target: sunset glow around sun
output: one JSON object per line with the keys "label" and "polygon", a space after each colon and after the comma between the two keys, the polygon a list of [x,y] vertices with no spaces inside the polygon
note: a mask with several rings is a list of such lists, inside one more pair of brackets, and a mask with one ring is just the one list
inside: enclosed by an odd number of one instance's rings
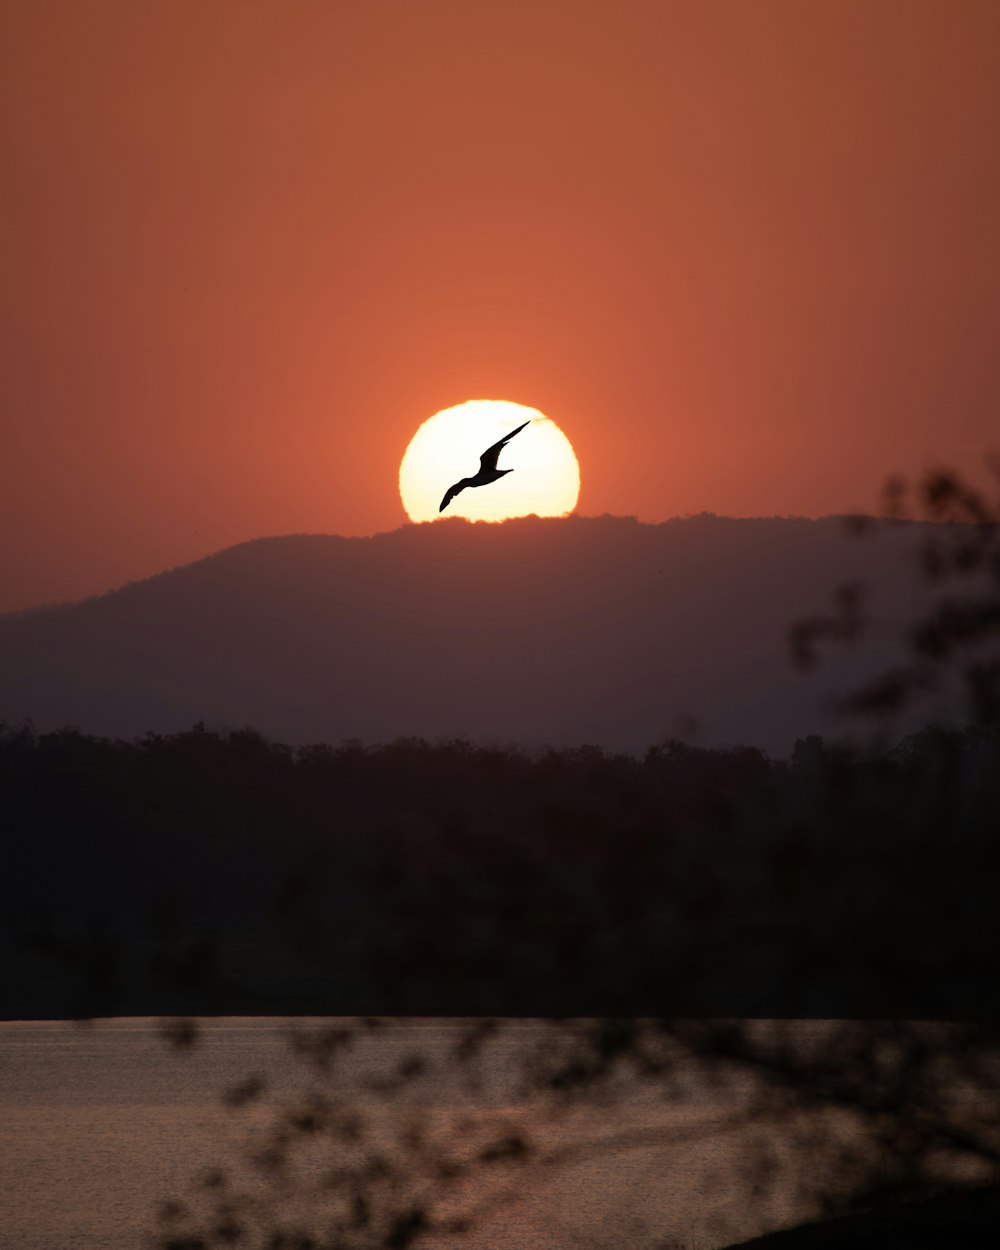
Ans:
{"label": "sunset glow around sun", "polygon": [[[457,516],[472,520],[500,521],[525,515],[556,516],[568,514],[576,507],[580,486],[579,466],[572,445],[556,423],[536,409],[502,400],[473,400],[440,411],[421,424],[406,450],[400,466],[399,485],[402,503],[411,521],[419,522]],[[482,452],[526,421],[531,423],[504,447],[499,458],[499,468],[513,470],[498,481],[485,486],[463,490],[441,514],[438,509],[445,491],[454,483],[478,472]]]}

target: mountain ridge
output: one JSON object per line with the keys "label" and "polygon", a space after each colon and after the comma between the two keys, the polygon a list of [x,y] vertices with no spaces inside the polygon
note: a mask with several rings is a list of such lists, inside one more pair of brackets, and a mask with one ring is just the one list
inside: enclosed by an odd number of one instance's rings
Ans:
{"label": "mountain ridge", "polygon": [[[297,531],[286,534],[264,535],[230,544],[186,562],[170,566],[142,577],[130,578],[119,585],[74,599],[60,599],[0,611],[0,621],[72,608],[117,595],[132,588],[161,580],[179,572],[216,561],[234,552],[301,541],[352,544],[369,544],[401,534],[427,530],[427,524],[407,522],[390,530],[385,530],[366,535],[344,535],[315,531]],[[819,525],[831,523],[845,526],[858,518],[857,513],[838,513],[815,517],[792,514],[775,514],[771,516],[734,516],[703,511],[654,522],[641,520],[634,515],[603,514],[592,516],[572,515],[550,519],[536,516],[513,518],[502,521],[471,521],[463,517],[448,517],[436,522],[436,527],[495,528],[527,522],[618,523],[651,529],[697,522],[744,523],[800,522]],[[865,516],[863,520],[883,524],[887,522]],[[892,524],[909,524],[893,520]]]}
{"label": "mountain ridge", "polygon": [[[803,733],[831,730],[816,704],[888,659],[887,636],[809,680],[791,672],[784,643],[787,628],[803,614],[823,610],[835,585],[861,577],[884,591],[886,619],[904,615],[917,593],[913,556],[922,525],[880,527],[875,538],[856,543],[845,536],[846,518],[732,518],[704,514],[652,524],[625,517],[521,518],[492,526],[455,519],[429,526],[409,525],[367,537],[314,534],[260,537],[73,604],[46,605],[0,616],[0,716],[117,735],[184,728],[197,721],[250,725],[288,741],[446,737],[537,745],[590,741],[612,749],[637,750],[700,718],[709,744],[740,741],[781,753]],[[814,686],[812,713],[802,695]]]}

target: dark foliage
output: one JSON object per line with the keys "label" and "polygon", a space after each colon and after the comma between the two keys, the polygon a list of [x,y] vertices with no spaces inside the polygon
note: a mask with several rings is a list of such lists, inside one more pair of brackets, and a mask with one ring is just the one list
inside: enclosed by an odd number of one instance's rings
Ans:
{"label": "dark foliage", "polygon": [[53,953],[70,952],[92,995],[87,1008],[108,1013],[175,1010],[450,1014],[959,1015],[1000,1009],[1000,839],[1000,736],[992,727],[928,730],[873,756],[829,750],[817,738],[801,740],[789,761],[770,761],[754,749],[704,750],[673,741],[657,745],[641,759],[605,755],[594,747],[532,756],[458,743],[290,749],[247,731],[216,733],[197,726],[191,733],[126,742],[9,729],[0,734],[0,770],[8,848],[0,893],[21,944],[8,945],[8,1010],[65,1014],[71,1005],[34,980],[33,935]]}

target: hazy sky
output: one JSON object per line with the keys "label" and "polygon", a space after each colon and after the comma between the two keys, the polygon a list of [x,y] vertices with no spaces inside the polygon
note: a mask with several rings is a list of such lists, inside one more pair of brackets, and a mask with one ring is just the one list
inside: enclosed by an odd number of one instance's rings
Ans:
{"label": "hazy sky", "polygon": [[402,524],[397,465],[416,426],[437,409],[473,397],[509,398],[554,416],[574,443],[583,469],[580,511],[659,519],[690,512],[815,515],[874,505],[883,475],[943,461],[972,466],[1000,443],[1000,7],[996,0],[735,0],[731,2],[595,0],[1,0],[0,5],[0,273],[0,609],[92,593],[258,535],[304,531],[367,534]]}

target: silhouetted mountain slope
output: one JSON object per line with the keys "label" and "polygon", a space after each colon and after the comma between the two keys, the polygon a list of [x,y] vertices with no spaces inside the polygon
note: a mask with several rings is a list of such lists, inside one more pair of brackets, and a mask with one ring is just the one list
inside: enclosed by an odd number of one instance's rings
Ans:
{"label": "silhouetted mountain slope", "polygon": [[[525,519],[494,526],[457,521],[404,528],[370,538],[295,536],[257,540],[78,605],[39,609],[0,618],[0,717],[12,723],[29,716],[42,728],[65,724],[111,735],[178,730],[198,721],[253,727],[288,741],[460,736],[482,741],[540,744],[594,743],[634,751],[675,732],[682,718],[697,717],[705,743],[742,742],[785,753],[798,735],[832,731],[824,710],[828,697],[891,659],[890,624],[912,619],[918,588],[912,552],[923,526],[897,525],[861,542],[847,536],[841,519],[735,519],[702,516],[649,526],[626,518]],[[785,641],[790,622],[825,607],[834,586],[859,577],[878,589],[873,602],[882,613],[882,633],[811,678],[792,670]]]}

